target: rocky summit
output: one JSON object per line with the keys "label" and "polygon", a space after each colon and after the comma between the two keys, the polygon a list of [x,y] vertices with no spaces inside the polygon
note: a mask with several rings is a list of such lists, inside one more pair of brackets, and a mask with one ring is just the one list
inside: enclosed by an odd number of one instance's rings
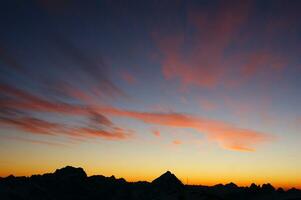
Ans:
{"label": "rocky summit", "polygon": [[152,184],[156,186],[162,190],[162,189],[167,190],[179,189],[179,188],[183,187],[183,183],[173,174],[169,171],[166,172],[154,180],[153,179]]}

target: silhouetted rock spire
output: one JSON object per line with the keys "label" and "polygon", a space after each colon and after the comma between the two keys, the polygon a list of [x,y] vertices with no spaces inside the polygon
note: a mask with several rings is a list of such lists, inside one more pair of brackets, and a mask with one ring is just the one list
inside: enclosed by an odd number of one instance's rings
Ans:
{"label": "silhouetted rock spire", "polygon": [[172,188],[177,189],[183,186],[183,183],[173,174],[169,171],[166,172],[154,180],[153,179],[152,184],[159,187],[163,189],[170,189]]}

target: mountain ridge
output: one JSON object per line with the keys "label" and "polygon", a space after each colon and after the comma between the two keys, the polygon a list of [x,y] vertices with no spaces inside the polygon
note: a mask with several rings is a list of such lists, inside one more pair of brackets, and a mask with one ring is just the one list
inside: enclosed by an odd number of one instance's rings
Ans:
{"label": "mountain ridge", "polygon": [[267,199],[277,199],[282,200],[287,199],[301,200],[301,191],[297,189],[293,188],[287,191],[280,188],[276,189],[270,184],[264,184],[260,186],[252,183],[250,187],[239,187],[234,183],[222,184],[218,184],[214,186],[207,186],[185,185],[171,172],[167,171],[151,182],[142,181],[134,182],[128,182],[122,178],[115,178],[115,176],[106,177],[102,175],[87,176],[83,168],[77,167],[67,166],[56,170],[52,173],[47,173],[40,175],[33,175],[29,177],[16,177],[12,175],[4,178],[0,178],[0,199],[6,200],[15,199],[65,199],[110,199],[114,200],[129,199],[137,200],[163,199],[214,199]]}

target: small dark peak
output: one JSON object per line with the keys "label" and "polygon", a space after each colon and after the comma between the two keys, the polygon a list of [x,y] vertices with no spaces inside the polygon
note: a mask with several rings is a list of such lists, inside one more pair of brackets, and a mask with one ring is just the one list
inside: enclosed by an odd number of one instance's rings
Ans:
{"label": "small dark peak", "polygon": [[6,177],[3,179],[8,180],[15,179],[16,177],[14,175],[10,175]]}
{"label": "small dark peak", "polygon": [[283,188],[281,187],[279,187],[276,191],[279,193],[284,193],[285,192]]}
{"label": "small dark peak", "polygon": [[212,188],[218,189],[219,188],[223,188],[225,186],[222,184],[217,184],[211,187],[214,187]]}
{"label": "small dark peak", "polygon": [[265,184],[263,184],[261,188],[263,192],[274,192],[275,190],[275,188],[269,183]]}
{"label": "small dark peak", "polygon": [[237,188],[237,185],[235,183],[231,182],[227,184],[226,183],[225,187],[230,188]]}
{"label": "small dark peak", "polygon": [[173,174],[169,171],[166,172],[154,180],[153,179],[152,184],[161,188],[162,189],[177,189],[183,186],[183,183]]}
{"label": "small dark peak", "polygon": [[77,168],[70,166],[66,166],[66,167],[59,169],[56,170],[54,174],[55,174],[56,177],[66,179],[85,179],[87,176],[85,172],[82,168]]}
{"label": "small dark peak", "polygon": [[288,190],[287,191],[287,192],[292,193],[301,193],[301,190],[297,189],[293,187],[294,188],[292,188]]}
{"label": "small dark peak", "polygon": [[108,177],[108,180],[115,183],[126,183],[126,180],[122,178],[117,178],[113,175],[110,177]]}
{"label": "small dark peak", "polygon": [[109,177],[108,176],[108,180],[111,182],[115,182],[116,181],[116,177],[113,175]]}
{"label": "small dark peak", "polygon": [[2,179],[6,182],[9,182],[16,181],[16,177],[12,175],[10,175]]}
{"label": "small dark peak", "polygon": [[120,178],[116,179],[119,183],[126,183],[126,180],[123,178]]}
{"label": "small dark peak", "polygon": [[131,182],[132,184],[143,185],[148,185],[150,183],[146,181],[138,181],[136,182]]}
{"label": "small dark peak", "polygon": [[162,175],[171,175],[173,174],[169,171],[167,171]]}
{"label": "small dark peak", "polygon": [[255,184],[256,183],[252,183],[249,188],[251,191],[259,191],[260,190],[260,186]]}

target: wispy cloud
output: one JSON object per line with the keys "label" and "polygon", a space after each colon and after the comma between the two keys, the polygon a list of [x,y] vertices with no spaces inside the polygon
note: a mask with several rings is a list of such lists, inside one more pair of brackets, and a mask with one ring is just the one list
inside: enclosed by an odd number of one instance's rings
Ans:
{"label": "wispy cloud", "polygon": [[10,126],[15,127],[24,131],[27,132],[39,134],[43,134],[52,135],[56,133],[59,130],[63,128],[63,125],[56,123],[50,122],[43,120],[35,118],[29,117],[14,117],[10,116],[12,117],[0,117],[0,124]]}
{"label": "wispy cloud", "polygon": [[[281,70],[287,66],[292,58],[288,59],[288,55],[276,49],[272,46],[278,43],[278,39],[272,35],[267,37],[268,30],[264,29],[258,32],[250,31],[245,31],[246,27],[251,27],[254,19],[254,2],[250,1],[238,1],[224,2],[222,1],[207,9],[201,8],[194,6],[188,7],[186,15],[187,17],[186,26],[172,32],[165,33],[156,30],[152,35],[155,43],[162,57],[160,60],[162,67],[162,73],[167,80],[177,80],[185,88],[192,86],[206,88],[210,89],[219,86],[240,86],[261,73],[270,72],[264,75],[271,78],[275,72]],[[255,35],[258,40],[263,42],[255,47],[251,45]],[[271,33],[276,34],[277,30]]]}
{"label": "wispy cloud", "polygon": [[[122,140],[130,138],[134,132],[120,128],[109,119],[100,113],[93,112],[91,105],[99,104],[103,101],[125,97],[125,93],[110,80],[108,67],[103,59],[99,55],[96,61],[69,39],[71,39],[52,31],[44,35],[46,41],[50,42],[44,51],[48,53],[55,50],[54,55],[60,55],[58,60],[64,67],[57,67],[61,64],[56,64],[50,67],[40,67],[36,66],[34,70],[30,68],[27,64],[2,44],[0,48],[0,56],[1,66],[7,74],[0,77],[0,126],[5,127],[14,128],[28,133],[44,135],[49,135],[53,137],[62,135],[73,141],[84,141],[94,138],[99,138],[113,140]],[[81,117],[83,120],[74,126],[66,122],[71,121],[74,116]],[[63,115],[67,120],[53,121],[52,116],[59,116]],[[11,75],[18,77],[23,80],[22,84],[14,80],[9,80]],[[46,66],[50,63],[44,63]]]}
{"label": "wispy cloud", "polygon": [[[74,64],[65,66],[64,69],[56,67],[49,67],[49,76],[45,76],[43,69],[37,67],[37,74],[32,74],[32,70],[24,66],[22,62],[12,56],[6,51],[2,50],[0,56],[6,69],[27,80],[24,85],[7,79],[0,81],[0,124],[11,127],[27,132],[38,134],[58,135],[63,134],[74,139],[81,139],[100,138],[112,140],[123,140],[131,138],[134,133],[113,123],[107,116],[113,116],[131,118],[150,124],[181,128],[190,128],[206,135],[208,139],[216,142],[225,148],[236,150],[254,150],[256,145],[272,140],[272,136],[268,134],[241,128],[229,123],[180,113],[140,112],[129,110],[125,110],[105,105],[105,98],[123,97],[127,95],[111,81],[105,62],[101,58],[96,62],[69,40],[58,34],[53,34],[49,39],[57,52],[66,60]],[[213,87],[225,80],[232,69],[228,68],[228,60],[224,60],[224,49],[228,47],[234,37],[238,35],[238,30],[248,17],[248,4],[239,4],[233,7],[229,5],[220,7],[217,15],[212,18],[211,14],[195,12],[194,10],[189,10],[188,18],[190,26],[194,27],[197,34],[192,37],[192,48],[183,55],[183,48],[187,41],[185,34],[179,33],[163,36],[159,33],[152,34],[163,56],[162,63],[162,70],[167,79],[178,78],[182,84],[209,87]],[[239,70],[247,76],[252,76],[261,66],[271,62],[279,64],[278,60],[269,52],[265,54],[243,54],[242,60],[237,55],[236,61],[243,62],[249,59]],[[84,118],[85,123],[78,123],[77,127],[71,127],[66,123],[59,123],[49,120],[48,115],[78,116]],[[131,84],[137,80],[130,74],[125,74],[123,78]],[[45,118],[39,118],[37,114],[41,114]],[[157,137],[160,133],[154,133]],[[224,33],[221,38],[220,32]],[[207,103],[206,108],[211,106]],[[203,32],[204,28],[208,31]]]}
{"label": "wispy cloud", "polygon": [[152,132],[154,136],[158,137],[162,136],[161,135],[160,131],[157,130],[153,130]]}
{"label": "wispy cloud", "polygon": [[[5,84],[1,84],[0,87],[1,94],[0,107],[0,126],[15,128],[22,131],[35,134],[57,136],[62,135],[72,140],[84,139],[82,141],[88,140],[94,138],[100,138],[110,140],[122,140],[129,139],[134,135],[133,131],[129,131],[118,127],[109,119],[101,113],[93,111],[93,107],[87,101],[82,101],[81,104],[75,104],[58,101],[54,101],[51,99],[46,99],[38,96],[26,90],[17,88],[13,86]],[[84,123],[79,123],[75,126],[71,126],[70,124],[53,122],[46,119],[48,117],[40,118],[34,117],[36,112],[44,115],[43,116],[51,114],[62,114],[68,116],[79,116],[89,121],[88,125]]]}
{"label": "wispy cloud", "polygon": [[48,141],[33,139],[26,138],[22,137],[10,136],[2,136],[1,134],[0,138],[11,140],[26,142],[32,143],[35,144],[46,145],[53,146],[66,147],[66,144],[61,143],[57,142]]}
{"label": "wispy cloud", "polygon": [[132,138],[133,134],[133,132],[119,128],[113,128],[110,130],[97,129],[95,128],[83,127],[85,128],[74,129],[74,132],[83,137],[88,137],[101,138],[109,140],[124,140]]}
{"label": "wispy cloud", "polygon": [[248,129],[241,128],[229,123],[221,121],[213,120],[205,118],[192,116],[192,115],[176,113],[163,113],[141,112],[132,111],[119,109],[111,107],[98,107],[97,110],[103,113],[114,116],[125,117],[136,119],[142,121],[146,123],[159,125],[180,128],[191,128],[196,130],[201,133],[205,134],[209,140],[216,142],[223,147],[227,149],[238,150],[245,150],[254,151],[256,146],[263,143],[272,141],[275,139],[272,135],[265,133]]}
{"label": "wispy cloud", "polygon": [[182,141],[178,140],[174,140],[173,139],[172,144],[177,145],[181,145],[182,143]]}
{"label": "wispy cloud", "polygon": [[[256,145],[273,140],[271,135],[252,130],[241,128],[226,122],[208,119],[203,117],[198,117],[186,114],[176,113],[170,112],[166,113],[158,112],[140,112],[120,109],[110,106],[92,105],[88,104],[81,105],[53,102],[41,99],[33,94],[11,87],[0,86],[2,94],[11,95],[11,99],[8,101],[1,102],[2,113],[1,123],[8,125],[27,131],[35,133],[57,134],[60,132],[76,137],[85,138],[97,138],[122,140],[131,138],[133,133],[120,128],[107,118],[107,116],[113,116],[131,118],[147,123],[152,124],[180,128],[191,128],[196,130],[201,133],[205,134],[209,140],[216,142],[225,148],[236,150],[255,150]],[[69,115],[77,115],[85,117],[91,121],[92,128],[85,126],[76,128],[54,123],[32,118],[29,114],[24,114],[32,111],[61,113]],[[21,112],[21,114],[15,113],[9,114],[9,108],[12,111],[16,110]],[[16,97],[23,100],[16,100]],[[4,111],[6,108],[6,114]]]}

